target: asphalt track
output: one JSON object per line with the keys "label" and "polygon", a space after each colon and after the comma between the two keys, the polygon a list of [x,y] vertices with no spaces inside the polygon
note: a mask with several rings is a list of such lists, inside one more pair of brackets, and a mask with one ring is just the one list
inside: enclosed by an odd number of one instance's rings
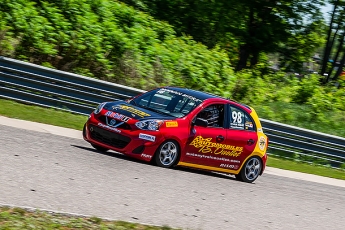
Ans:
{"label": "asphalt track", "polygon": [[133,160],[116,153],[100,154],[81,138],[81,132],[62,128],[0,117],[0,205],[27,207],[64,213],[69,213],[157,225],[164,225],[186,229],[345,229],[345,181],[338,180],[270,168],[253,184],[242,183],[227,175],[180,168],[176,169],[164,169]]}

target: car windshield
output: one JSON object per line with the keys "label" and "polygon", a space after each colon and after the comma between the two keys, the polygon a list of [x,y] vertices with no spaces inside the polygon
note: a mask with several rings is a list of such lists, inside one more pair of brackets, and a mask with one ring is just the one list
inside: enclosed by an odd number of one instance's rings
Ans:
{"label": "car windshield", "polygon": [[148,109],[155,112],[179,118],[184,116],[189,113],[203,101],[190,95],[185,94],[177,91],[165,88],[160,89],[154,90],[144,94],[132,100],[130,103],[143,108]]}

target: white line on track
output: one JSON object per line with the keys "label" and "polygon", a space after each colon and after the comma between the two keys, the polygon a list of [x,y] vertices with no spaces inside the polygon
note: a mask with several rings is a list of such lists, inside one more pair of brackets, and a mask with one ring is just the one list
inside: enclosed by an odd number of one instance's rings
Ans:
{"label": "white line on track", "polygon": [[[27,121],[0,116],[0,125],[10,126],[12,127],[35,131],[38,132],[49,133],[53,135],[58,135],[71,138],[82,139],[82,135],[81,131],[65,128],[34,122]],[[325,177],[309,174],[280,169],[268,167],[266,167],[264,174],[268,174],[300,180],[313,182],[336,186],[345,188],[345,181],[343,180],[336,179]]]}

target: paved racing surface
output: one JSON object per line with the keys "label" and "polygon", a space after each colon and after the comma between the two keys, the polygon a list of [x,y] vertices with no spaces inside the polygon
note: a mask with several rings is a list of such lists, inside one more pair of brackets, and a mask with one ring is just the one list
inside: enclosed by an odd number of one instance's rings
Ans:
{"label": "paved racing surface", "polygon": [[111,152],[104,154],[97,152],[87,143],[81,139],[0,125],[0,205],[6,205],[35,208],[66,213],[74,213],[111,219],[157,225],[165,225],[187,229],[344,229],[345,187],[335,186],[278,176],[267,173],[260,177],[252,184],[238,182],[231,176],[181,168],[177,169],[164,169],[130,159],[124,156]]}

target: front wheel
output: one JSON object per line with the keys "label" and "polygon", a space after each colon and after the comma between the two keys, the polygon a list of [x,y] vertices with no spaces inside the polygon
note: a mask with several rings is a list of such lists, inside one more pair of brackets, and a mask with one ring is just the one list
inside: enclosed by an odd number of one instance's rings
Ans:
{"label": "front wheel", "polygon": [[235,175],[236,179],[244,182],[251,183],[255,181],[257,179],[261,172],[262,168],[262,162],[260,158],[256,156],[255,156],[248,159],[238,175]]}
{"label": "front wheel", "polygon": [[168,140],[170,141],[166,141],[160,145],[160,146],[157,150],[155,156],[155,162],[158,166],[168,168],[170,168],[175,165],[176,162],[180,153],[179,145],[174,141],[172,140]]}
{"label": "front wheel", "polygon": [[86,124],[84,124],[83,128],[83,132],[82,133],[84,138],[86,138]]}

